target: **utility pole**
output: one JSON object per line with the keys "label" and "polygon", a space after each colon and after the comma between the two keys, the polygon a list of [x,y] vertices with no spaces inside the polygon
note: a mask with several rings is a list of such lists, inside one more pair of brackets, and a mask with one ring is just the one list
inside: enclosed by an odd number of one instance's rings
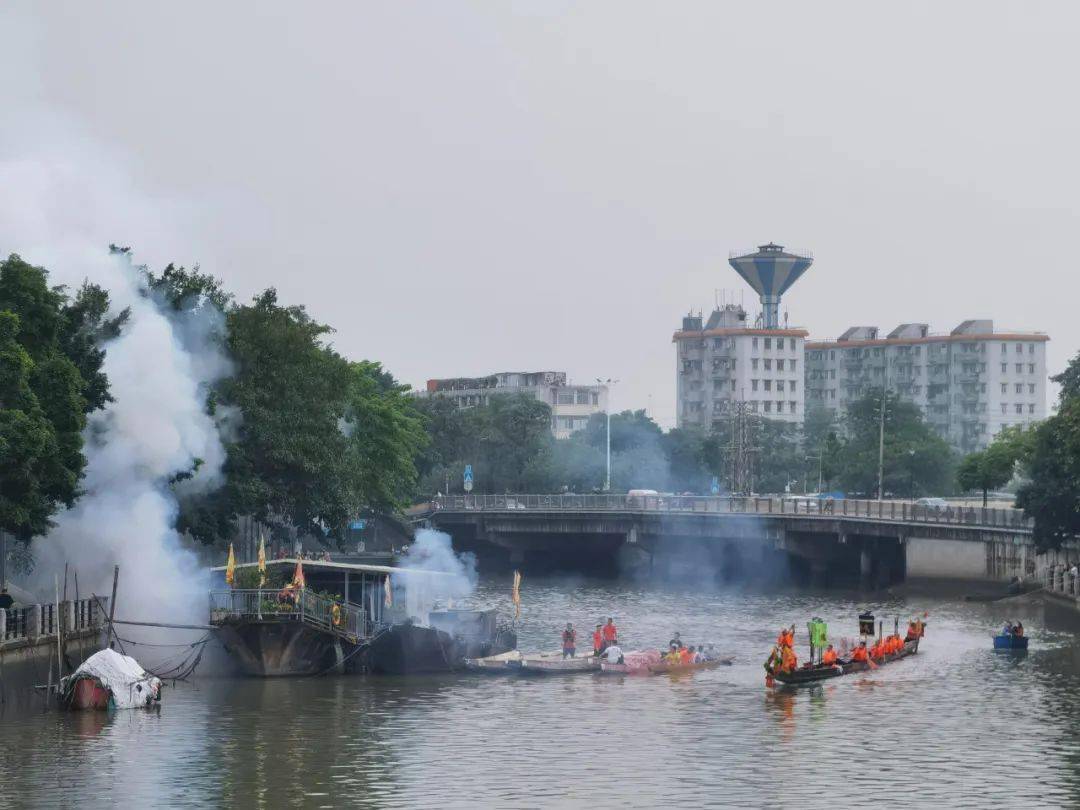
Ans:
{"label": "utility pole", "polygon": [[611,390],[619,381],[611,378],[604,380],[597,378],[597,384],[607,387],[607,393],[605,405],[606,419],[606,470],[604,488],[604,492],[610,492],[611,486]]}
{"label": "utility pole", "polygon": [[731,463],[731,482],[730,487],[732,495],[747,496],[753,492],[753,466],[754,456],[760,449],[753,445],[752,429],[755,425],[743,399],[733,403],[731,430],[731,440],[728,447],[728,451]]}

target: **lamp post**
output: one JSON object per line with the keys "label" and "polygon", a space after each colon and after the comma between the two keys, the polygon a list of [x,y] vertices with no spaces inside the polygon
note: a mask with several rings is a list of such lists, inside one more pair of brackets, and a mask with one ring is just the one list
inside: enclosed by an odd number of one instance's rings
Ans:
{"label": "lamp post", "polygon": [[884,446],[885,419],[887,396],[887,385],[888,363],[887,349],[885,349],[883,371],[879,427],[878,480],[878,488],[877,499],[880,503],[883,499]]}
{"label": "lamp post", "polygon": [[915,450],[911,447],[908,451],[909,461],[909,492],[910,500],[914,503],[914,464]]}
{"label": "lamp post", "polygon": [[818,461],[818,483],[817,492],[820,497],[822,490],[823,483],[822,472],[822,456],[820,453],[816,456],[807,456],[805,461],[811,461],[815,460]]}
{"label": "lamp post", "polygon": [[611,388],[619,381],[611,378],[604,380],[597,378],[597,383],[607,388],[607,395],[605,404],[606,420],[606,470],[604,488],[604,492],[610,492],[611,484],[611,405],[610,401],[611,393]]}

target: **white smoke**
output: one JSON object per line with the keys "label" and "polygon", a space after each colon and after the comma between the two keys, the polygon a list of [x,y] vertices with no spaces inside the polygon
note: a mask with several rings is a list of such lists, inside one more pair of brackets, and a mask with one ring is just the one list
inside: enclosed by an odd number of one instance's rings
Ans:
{"label": "white smoke", "polygon": [[76,126],[47,112],[28,116],[41,137],[27,138],[25,126],[0,132],[0,254],[16,253],[49,271],[51,284],[66,284],[72,294],[85,279],[109,291],[113,314],[128,306],[132,312],[119,337],[106,344],[105,370],[114,402],[90,415],[84,451],[88,460],[82,495],[73,508],[58,514],[54,531],[34,542],[35,584],[40,594],[52,596],[54,575],[67,563],[78,573],[80,596],[109,594],[114,563],[121,567],[117,616],[130,619],[205,622],[207,581],[194,553],[183,548],[175,527],[178,503],[167,481],[178,472],[191,471],[197,459],[203,461],[194,477],[183,485],[189,492],[218,486],[225,453],[213,420],[205,412],[206,388],[230,368],[213,333],[221,328],[220,315],[208,306],[173,314],[148,295],[139,273],[125,257],[108,255],[109,241],[145,239],[151,256],[171,248],[163,225],[181,206],[152,204],[134,190],[127,174],[88,138],[78,137]]}
{"label": "white smoke", "polygon": [[414,541],[399,559],[399,565],[411,571],[401,577],[406,599],[406,609],[410,617],[421,623],[426,623],[428,610],[437,600],[462,600],[472,595],[477,585],[478,575],[475,556],[469,553],[459,555],[453,550],[450,536],[446,533],[430,529],[421,529],[416,532]]}

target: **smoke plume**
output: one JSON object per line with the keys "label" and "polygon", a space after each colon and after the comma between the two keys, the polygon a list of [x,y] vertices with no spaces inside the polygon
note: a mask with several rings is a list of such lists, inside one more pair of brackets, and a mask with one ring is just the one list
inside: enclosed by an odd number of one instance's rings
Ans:
{"label": "smoke plume", "polygon": [[450,536],[446,533],[430,529],[419,529],[414,541],[399,561],[401,567],[409,569],[410,573],[402,576],[408,614],[417,622],[426,623],[427,612],[432,603],[438,600],[457,600],[466,598],[474,592],[478,579],[475,555],[467,553],[459,555],[453,550]]}
{"label": "smoke plume", "polygon": [[201,305],[184,313],[173,313],[149,296],[143,279],[125,256],[108,255],[107,244],[126,238],[145,239],[152,252],[171,249],[163,224],[182,207],[150,203],[135,191],[126,173],[88,138],[78,137],[72,124],[45,110],[0,135],[0,253],[14,253],[49,270],[51,284],[66,284],[72,293],[86,279],[108,290],[114,314],[127,306],[132,312],[119,337],[106,343],[105,370],[114,402],[89,416],[84,452],[88,459],[82,495],[73,508],[57,515],[55,528],[31,547],[36,563],[32,584],[41,596],[52,597],[54,574],[68,562],[79,575],[80,596],[109,593],[114,563],[121,569],[117,614],[120,618],[204,622],[206,583],[195,555],[183,548],[175,527],[177,501],[168,481],[177,473],[192,470],[200,460],[195,476],[183,485],[191,492],[218,486],[224,454],[217,427],[205,409],[205,388],[229,369],[215,336],[221,314]]}

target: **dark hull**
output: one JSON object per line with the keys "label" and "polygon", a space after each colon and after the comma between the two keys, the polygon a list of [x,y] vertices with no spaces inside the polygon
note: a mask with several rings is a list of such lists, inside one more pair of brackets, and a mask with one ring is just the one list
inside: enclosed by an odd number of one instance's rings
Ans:
{"label": "dark hull", "polygon": [[298,622],[247,621],[221,625],[216,632],[225,649],[232,655],[246,674],[261,677],[275,677],[314,675],[336,670],[343,671],[345,660],[353,647],[330,634],[318,631]]}
{"label": "dark hull", "polygon": [[374,672],[388,674],[414,674],[448,672],[465,669],[465,659],[475,659],[503,653],[516,648],[517,643],[516,634],[510,631],[504,631],[489,639],[472,639],[452,636],[441,630],[409,624],[394,626],[375,638],[366,652],[366,660],[369,669]]}
{"label": "dark hull", "polygon": [[[776,673],[772,676],[777,682],[787,686],[797,686],[815,683],[849,674],[868,671],[872,669],[869,663],[849,661],[832,666],[819,665],[812,668],[801,668],[789,673]],[[907,642],[901,651],[884,657],[881,661],[874,662],[875,667],[879,667],[917,653],[918,647],[918,640]]]}

